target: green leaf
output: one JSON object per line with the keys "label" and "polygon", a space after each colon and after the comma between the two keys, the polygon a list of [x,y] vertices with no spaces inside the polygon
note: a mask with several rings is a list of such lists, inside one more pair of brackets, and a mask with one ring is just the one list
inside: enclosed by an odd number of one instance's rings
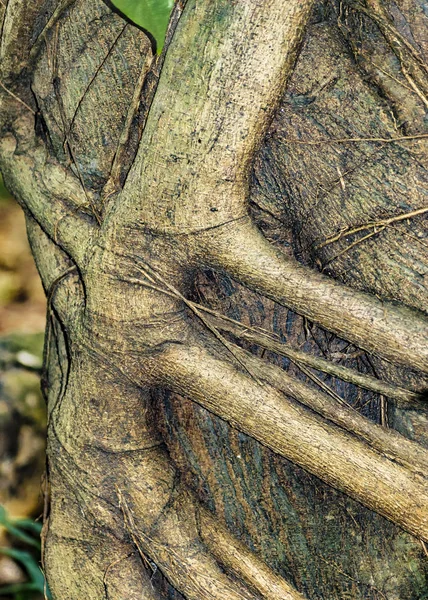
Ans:
{"label": "green leaf", "polygon": [[112,0],[112,4],[117,7],[120,11],[134,23],[147,31],[156,40],[157,53],[160,54],[164,44],[166,32],[172,8],[174,4],[174,0]]}
{"label": "green leaf", "polygon": [[39,588],[35,584],[29,583],[21,583],[17,584],[13,584],[6,586],[0,587],[0,596],[7,596],[16,595],[16,597],[23,597],[21,598],[29,597],[28,594],[23,594],[23,592],[40,592]]}
{"label": "green leaf", "polygon": [[29,530],[39,537],[41,533],[42,529],[42,524],[38,522],[34,521],[30,519],[20,518],[15,518],[12,522],[14,526],[23,529]]}
{"label": "green leaf", "polygon": [[[7,514],[3,506],[0,505],[0,524],[12,535],[21,541],[40,550],[40,543],[39,539],[40,533],[39,524],[34,523],[28,519],[10,519]],[[29,529],[37,534],[37,538],[32,537],[26,533],[21,529]]]}
{"label": "green leaf", "polygon": [[5,524],[3,523],[4,528],[8,531],[8,533],[26,544],[34,547],[40,550],[40,544],[39,540],[32,537],[27,534],[18,527],[14,526],[13,522],[9,522]]}

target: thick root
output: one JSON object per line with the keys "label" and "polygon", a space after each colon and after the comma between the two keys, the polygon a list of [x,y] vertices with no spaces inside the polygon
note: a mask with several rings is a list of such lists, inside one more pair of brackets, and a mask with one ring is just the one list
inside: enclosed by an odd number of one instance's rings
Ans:
{"label": "thick root", "polygon": [[234,426],[353,498],[399,525],[419,538],[428,540],[428,487],[425,480],[404,467],[383,456],[360,439],[294,403],[272,387],[263,384],[238,370],[232,365],[214,357],[202,347],[186,347],[174,345],[169,348],[151,368],[158,370],[159,384],[196,401]]}
{"label": "thick root", "polygon": [[373,296],[353,290],[286,257],[269,243],[248,219],[207,232],[199,237],[200,258],[207,266],[225,271],[237,280],[254,290],[292,309],[329,330],[366,350],[395,363],[428,372],[428,319],[424,314],[408,308],[381,301]]}

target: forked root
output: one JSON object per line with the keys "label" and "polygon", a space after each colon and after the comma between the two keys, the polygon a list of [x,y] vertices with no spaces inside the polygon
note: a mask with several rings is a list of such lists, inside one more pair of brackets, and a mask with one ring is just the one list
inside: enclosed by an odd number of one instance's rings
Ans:
{"label": "forked root", "polygon": [[295,590],[283,579],[272,572],[263,561],[258,558],[245,546],[229,533],[226,529],[208,510],[201,508],[199,514],[201,537],[211,552],[221,564],[234,572],[258,591],[265,600],[303,600],[303,596]]}
{"label": "forked root", "polygon": [[247,219],[206,232],[198,238],[200,260],[208,267],[222,270],[238,281],[258,292],[284,305],[366,350],[395,363],[428,372],[428,319],[422,312],[380,301],[376,297],[354,290],[287,258],[269,243],[251,222]]}
{"label": "forked root", "polygon": [[[174,490],[171,500],[150,528],[145,527],[144,503],[136,498],[132,488],[127,495],[131,498],[132,510],[124,494],[121,499],[121,503],[128,529],[132,532],[140,551],[151,559],[174,586],[178,590],[189,600],[225,600],[277,600],[303,600],[303,597],[280,577],[276,575],[259,559],[234,537],[207,511],[201,507],[192,493],[181,484]],[[227,574],[228,571],[238,575],[238,580]]]}

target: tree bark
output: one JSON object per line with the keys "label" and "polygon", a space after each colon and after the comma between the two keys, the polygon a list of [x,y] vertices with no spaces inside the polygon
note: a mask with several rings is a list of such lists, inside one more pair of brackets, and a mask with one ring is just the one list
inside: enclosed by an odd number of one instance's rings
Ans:
{"label": "tree bark", "polygon": [[48,298],[44,386],[47,398],[50,507],[44,528],[44,565],[55,600],[160,598],[213,599],[417,599],[426,595],[426,545],[428,541],[427,414],[423,398],[428,362],[426,205],[423,201],[427,56],[419,5],[367,2],[363,4],[288,0],[192,0],[175,5],[163,55],[154,57],[148,37],[102,2],[36,0],[29,11],[17,0],[10,0],[4,8],[0,51],[1,115],[0,167],[6,182],[26,212],[29,238]]}

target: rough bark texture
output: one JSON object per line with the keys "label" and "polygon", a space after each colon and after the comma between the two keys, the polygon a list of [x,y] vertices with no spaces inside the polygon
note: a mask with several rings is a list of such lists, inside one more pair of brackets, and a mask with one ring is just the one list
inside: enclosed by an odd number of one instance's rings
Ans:
{"label": "rough bark texture", "polygon": [[[272,0],[191,1],[175,7],[166,55],[153,59],[148,38],[102,2],[38,0],[28,9],[18,0],[8,0],[0,47],[1,117],[0,170],[26,212],[29,237],[49,301],[44,387],[48,401],[50,514],[45,524],[45,566],[55,600],[164,598],[422,600],[427,591],[428,492],[425,467],[428,462],[427,412],[419,394],[428,388],[427,249],[425,218],[427,53],[422,6],[415,2],[361,4]],[[297,359],[281,358],[280,342],[351,369],[341,381],[330,367],[316,372]],[[227,322],[224,315],[246,325],[248,331]],[[262,328],[277,336],[261,340]],[[372,378],[385,379],[380,391]],[[367,376],[361,386],[355,371]]]}

